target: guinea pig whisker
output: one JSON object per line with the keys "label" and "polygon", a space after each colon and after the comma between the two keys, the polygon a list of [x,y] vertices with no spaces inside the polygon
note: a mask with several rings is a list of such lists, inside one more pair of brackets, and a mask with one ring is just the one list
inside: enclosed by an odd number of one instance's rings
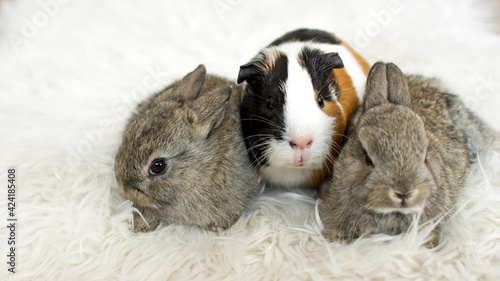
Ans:
{"label": "guinea pig whisker", "polygon": [[269,139],[275,136],[271,134],[259,134],[257,135],[252,135],[244,138],[244,140],[246,140],[250,138],[256,137],[269,138]]}
{"label": "guinea pig whisker", "polygon": [[335,153],[338,154],[340,151],[341,148],[337,143],[336,146],[333,147]]}
{"label": "guinea pig whisker", "polygon": [[[258,157],[253,149],[252,151],[251,149],[252,155],[257,161]],[[257,166],[255,165],[257,164],[256,161],[254,161],[250,164],[253,166]],[[248,149],[247,152],[248,154]]]}
{"label": "guinea pig whisker", "polygon": [[324,84],[318,91],[319,92],[323,91],[326,87],[330,87],[330,84],[328,83]]}
{"label": "guinea pig whisker", "polygon": [[272,121],[261,116],[255,116],[252,118],[256,118],[254,120],[256,121],[260,121],[270,125],[276,128],[280,128],[280,126]]}
{"label": "guinea pig whisker", "polygon": [[261,122],[265,124],[269,125],[274,128],[281,130],[281,127],[279,126],[275,123],[270,120],[264,118],[264,117],[259,116],[255,116],[251,118],[245,118],[240,120],[243,121],[256,121]]}
{"label": "guinea pig whisker", "polygon": [[[254,120],[250,119],[247,119],[247,121],[251,120],[252,121],[257,121],[271,126],[272,127],[271,130],[275,130],[277,131],[282,129],[277,125],[271,122],[272,121],[268,121],[253,119]],[[244,120],[243,118],[242,120]]]}
{"label": "guinea pig whisker", "polygon": [[260,146],[269,144],[269,142],[270,138],[263,138],[261,139],[260,139],[256,142],[251,144],[251,148],[255,148],[260,147]]}
{"label": "guinea pig whisker", "polygon": [[325,159],[325,160],[328,164],[327,166],[327,170],[328,174],[331,174],[333,165],[334,164],[334,160],[332,156],[329,154],[328,154]]}
{"label": "guinea pig whisker", "polygon": [[264,140],[268,140],[272,139],[273,135],[269,134],[255,134],[257,135],[252,135],[245,138],[245,139],[253,137],[257,137],[262,136],[262,138],[260,138],[254,143],[257,143]]}
{"label": "guinea pig whisker", "polygon": [[263,166],[262,164],[262,160],[268,155],[264,154],[259,157],[256,157],[256,160],[252,162],[252,165],[255,166]]}
{"label": "guinea pig whisker", "polygon": [[263,143],[261,144],[255,145],[249,148],[249,150],[248,148],[246,152],[249,153],[247,152],[253,151],[258,148],[261,147],[265,146],[267,143]]}
{"label": "guinea pig whisker", "polygon": [[329,163],[329,164],[333,165],[334,161],[334,159],[332,155],[330,154],[328,154],[326,158],[326,159]]}
{"label": "guinea pig whisker", "polygon": [[[334,142],[332,142],[332,145],[335,150],[337,150],[334,152],[339,152],[341,148],[341,147],[338,143]],[[336,134],[335,136],[337,136]]]}
{"label": "guinea pig whisker", "polygon": [[[343,89],[337,93],[339,94],[343,92],[348,90],[355,89],[354,85],[353,87],[351,87]],[[339,85],[339,89],[341,86],[343,85]]]}
{"label": "guinea pig whisker", "polygon": [[343,137],[343,138],[350,139],[347,135],[341,134],[337,134],[339,135]]}
{"label": "guinea pig whisker", "polygon": [[[318,93],[322,92],[325,88],[330,87],[330,84],[326,83],[328,84],[325,84],[317,91]],[[333,98],[335,97],[336,99],[335,93],[331,93],[333,92],[330,90],[327,91],[330,93],[330,96],[324,98]]]}
{"label": "guinea pig whisker", "polygon": [[[252,151],[257,151],[255,150],[261,147],[264,147],[270,143],[270,139],[262,139],[252,145]],[[256,158],[259,160],[259,165],[261,161],[262,160],[268,156],[269,152],[268,150],[261,150],[261,156]]]}
{"label": "guinea pig whisker", "polygon": [[[250,147],[247,151],[247,153],[251,150],[255,150],[257,148],[268,145],[268,142],[264,142],[259,144],[257,143],[255,144]],[[258,140],[260,141],[264,141],[266,139],[260,139],[262,140]]]}

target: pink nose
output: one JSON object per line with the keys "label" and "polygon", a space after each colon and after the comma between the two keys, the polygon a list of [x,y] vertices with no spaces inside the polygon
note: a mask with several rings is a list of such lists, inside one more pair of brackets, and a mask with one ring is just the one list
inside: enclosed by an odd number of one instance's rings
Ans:
{"label": "pink nose", "polygon": [[295,139],[293,140],[289,143],[292,148],[293,149],[297,149],[301,150],[309,148],[312,146],[313,140],[310,138],[303,138],[299,139]]}

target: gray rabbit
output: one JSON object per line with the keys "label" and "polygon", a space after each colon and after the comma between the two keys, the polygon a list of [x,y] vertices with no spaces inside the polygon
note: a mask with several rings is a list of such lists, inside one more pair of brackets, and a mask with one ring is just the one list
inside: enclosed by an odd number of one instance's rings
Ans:
{"label": "gray rabbit", "polygon": [[[485,149],[498,148],[499,134],[491,129],[463,105],[457,96],[445,92],[436,80],[415,76],[405,76],[396,65],[378,62],[371,69],[368,77],[364,102],[351,120],[346,141],[337,160],[335,161],[332,182],[328,193],[320,203],[319,208],[320,217],[325,227],[324,236],[331,241],[339,241],[350,242],[362,235],[377,233],[396,235],[407,231],[414,218],[420,213],[420,223],[442,218],[453,208],[461,194],[470,165],[477,151]],[[427,246],[434,247],[439,243],[439,224],[433,231]]]}
{"label": "gray rabbit", "polygon": [[206,74],[205,66],[201,65],[182,79],[139,105],[137,111],[132,117],[124,133],[121,145],[116,156],[115,171],[117,180],[127,196],[142,214],[134,213],[134,228],[137,232],[154,230],[161,221],[168,223],[178,223],[197,226],[213,231],[219,231],[231,226],[258,192],[257,178],[247,156],[240,125],[239,110],[242,91],[236,84],[222,78]]}

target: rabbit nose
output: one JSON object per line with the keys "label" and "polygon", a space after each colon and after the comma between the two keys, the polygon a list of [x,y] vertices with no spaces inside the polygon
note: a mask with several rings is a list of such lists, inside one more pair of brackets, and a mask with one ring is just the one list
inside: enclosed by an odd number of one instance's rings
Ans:
{"label": "rabbit nose", "polygon": [[[408,189],[410,188],[403,188],[402,191],[394,191],[394,196],[396,196],[396,197],[404,202],[404,201],[409,199],[413,194],[413,192]],[[409,191],[404,191],[407,190]]]}
{"label": "rabbit nose", "polygon": [[406,199],[406,196],[408,195],[396,192],[394,192],[394,194],[398,199],[402,199],[402,200]]}

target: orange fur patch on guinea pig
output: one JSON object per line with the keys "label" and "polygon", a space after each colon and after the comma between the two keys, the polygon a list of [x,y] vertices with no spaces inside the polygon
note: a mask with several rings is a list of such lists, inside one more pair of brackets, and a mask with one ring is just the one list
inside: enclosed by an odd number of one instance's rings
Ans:
{"label": "orange fur patch on guinea pig", "polygon": [[265,182],[272,186],[283,188],[312,187],[319,190],[327,184],[331,176],[333,161],[337,156],[343,141],[348,122],[363,97],[367,74],[369,70],[369,64],[350,47],[332,34],[324,31],[311,29],[298,29],[285,34],[274,41],[249,62],[240,67],[237,83],[245,82],[245,91],[240,112],[244,137],[249,157]]}
{"label": "orange fur patch on guinea pig", "polygon": [[275,66],[276,59],[279,55],[279,51],[274,47],[270,47],[262,51],[262,53],[261,59],[256,65],[257,69],[258,69],[263,73],[269,73],[270,69],[274,68]]}
{"label": "orange fur patch on guinea pig", "polygon": [[[345,68],[341,68],[332,70],[336,86],[337,99],[330,101],[325,101],[325,105],[322,109],[327,115],[335,118],[335,132],[332,138],[332,145],[330,153],[331,159],[332,161],[326,161],[321,169],[314,170],[307,182],[307,186],[318,186],[328,180],[331,172],[333,160],[338,156],[342,144],[349,119],[357,109],[360,101],[352,80]],[[359,64],[366,75],[368,74],[370,67],[368,63],[357,53],[352,48],[335,37],[353,56]]]}
{"label": "orange fur patch on guinea pig", "polygon": [[333,134],[330,155],[332,161],[326,161],[321,169],[314,170],[310,178],[307,183],[308,186],[318,186],[328,180],[332,169],[333,160],[337,157],[342,144],[349,119],[359,106],[359,99],[350,77],[343,68],[341,69],[334,69],[333,72],[337,86],[338,100],[326,101],[323,110],[327,115],[335,118],[335,130],[337,132]]}

